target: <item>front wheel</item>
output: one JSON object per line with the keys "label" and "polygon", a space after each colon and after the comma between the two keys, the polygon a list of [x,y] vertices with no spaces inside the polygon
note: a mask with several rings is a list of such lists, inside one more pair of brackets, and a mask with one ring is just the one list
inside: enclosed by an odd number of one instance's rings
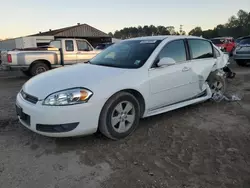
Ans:
{"label": "front wheel", "polygon": [[105,136],[114,140],[116,140],[124,138],[131,134],[136,128],[138,126],[140,117],[140,106],[138,101],[132,94],[125,92],[121,92],[117,94],[116,94],[109,99],[104,106],[101,113],[99,121],[99,129],[101,133],[105,135]]}

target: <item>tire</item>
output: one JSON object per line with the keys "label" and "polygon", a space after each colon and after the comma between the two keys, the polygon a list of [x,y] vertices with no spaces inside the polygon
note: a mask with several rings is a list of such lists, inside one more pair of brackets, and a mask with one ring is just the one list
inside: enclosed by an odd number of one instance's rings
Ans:
{"label": "tire", "polygon": [[236,60],[236,63],[240,66],[246,66],[247,65],[247,61],[245,60]]}
{"label": "tire", "polygon": [[31,66],[30,71],[31,76],[35,76],[41,73],[45,72],[49,70],[49,66],[46,64],[42,62],[37,62],[35,63]]}
{"label": "tire", "polygon": [[31,75],[30,71],[28,70],[24,71],[23,69],[22,72],[25,76],[26,76],[30,77]]}
{"label": "tire", "polygon": [[[122,139],[130,135],[136,129],[139,124],[140,116],[140,106],[138,101],[132,94],[125,92],[121,92],[112,96],[105,104],[101,112],[99,120],[99,129],[102,134],[111,139],[116,140]],[[132,109],[127,111],[125,110],[131,108],[132,105]]]}
{"label": "tire", "polygon": [[215,101],[221,101],[221,100],[223,97],[226,91],[227,86],[225,77],[221,75],[217,75],[217,73],[215,72],[211,74],[208,79],[208,83],[210,88],[212,92],[212,97],[211,99]]}

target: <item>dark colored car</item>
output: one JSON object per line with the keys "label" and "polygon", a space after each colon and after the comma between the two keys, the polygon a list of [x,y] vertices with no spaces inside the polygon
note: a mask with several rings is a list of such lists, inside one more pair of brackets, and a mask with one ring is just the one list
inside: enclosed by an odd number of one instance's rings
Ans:
{"label": "dark colored car", "polygon": [[112,43],[101,43],[97,45],[96,48],[96,49],[101,50],[103,50],[112,45],[114,44]]}
{"label": "dark colored car", "polygon": [[233,53],[234,60],[236,61],[238,65],[243,66],[245,66],[250,63],[250,36],[246,36],[248,37],[243,37],[240,41]]}
{"label": "dark colored car", "polygon": [[233,51],[235,47],[235,42],[233,38],[231,37],[217,37],[219,38],[214,38],[210,40],[214,43],[212,44],[214,44],[222,50],[223,50],[231,54]]}
{"label": "dark colored car", "polygon": [[244,37],[240,37],[235,40],[235,45],[237,46]]}

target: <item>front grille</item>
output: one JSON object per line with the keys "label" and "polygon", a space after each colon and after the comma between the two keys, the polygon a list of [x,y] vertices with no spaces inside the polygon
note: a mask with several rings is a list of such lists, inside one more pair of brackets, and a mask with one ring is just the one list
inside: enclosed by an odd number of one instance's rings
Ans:
{"label": "front grille", "polygon": [[22,90],[21,89],[21,94],[24,99],[34,104],[36,104],[38,102],[38,98],[33,96],[26,93]]}
{"label": "front grille", "polygon": [[41,132],[54,133],[58,133],[69,132],[75,129],[79,124],[79,122],[75,122],[77,123],[60,124],[55,125],[37,124],[36,126],[36,130]]}

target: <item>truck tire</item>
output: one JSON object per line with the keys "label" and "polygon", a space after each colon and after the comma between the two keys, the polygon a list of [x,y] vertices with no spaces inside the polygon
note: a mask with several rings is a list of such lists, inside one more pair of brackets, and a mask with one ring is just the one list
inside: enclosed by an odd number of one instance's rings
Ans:
{"label": "truck tire", "polygon": [[26,76],[30,77],[31,75],[30,71],[28,70],[22,70],[22,73]]}
{"label": "truck tire", "polygon": [[48,65],[42,62],[37,62],[35,63],[31,66],[30,71],[31,76],[35,76],[44,72],[48,71],[50,69]]}

